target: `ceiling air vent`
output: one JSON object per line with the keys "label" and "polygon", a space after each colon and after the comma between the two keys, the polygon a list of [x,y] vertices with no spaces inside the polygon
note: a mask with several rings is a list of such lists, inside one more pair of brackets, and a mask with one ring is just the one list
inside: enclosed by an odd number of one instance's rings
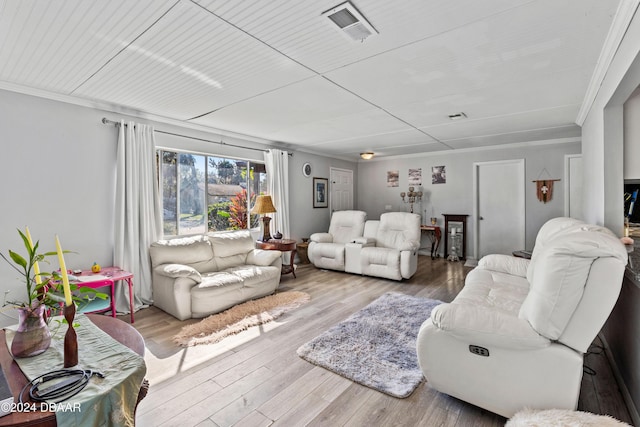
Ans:
{"label": "ceiling air vent", "polygon": [[363,41],[370,36],[378,33],[375,29],[364,17],[350,2],[346,2],[323,13],[322,16],[328,17],[337,27],[338,31],[350,40],[355,41]]}

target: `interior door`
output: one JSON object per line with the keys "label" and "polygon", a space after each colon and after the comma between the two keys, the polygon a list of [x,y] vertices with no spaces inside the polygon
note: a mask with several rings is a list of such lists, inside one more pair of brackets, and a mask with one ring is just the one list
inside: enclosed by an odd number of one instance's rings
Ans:
{"label": "interior door", "polygon": [[488,254],[511,254],[514,250],[525,250],[525,204],[524,159],[478,163],[474,164],[475,210],[476,226],[474,227],[476,254],[477,259]]}
{"label": "interior door", "polygon": [[331,212],[342,210],[348,210],[353,209],[353,171],[344,169],[331,168],[330,172],[331,178],[330,177],[331,185],[331,196],[330,200]]}

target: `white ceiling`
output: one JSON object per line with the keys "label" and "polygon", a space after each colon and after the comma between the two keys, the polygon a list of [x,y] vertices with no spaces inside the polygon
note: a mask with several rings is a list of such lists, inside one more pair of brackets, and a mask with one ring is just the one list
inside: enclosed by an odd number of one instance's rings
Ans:
{"label": "white ceiling", "polygon": [[[361,42],[351,42],[341,35],[322,13],[343,0],[109,0],[0,0],[0,88],[3,84],[94,101],[119,108],[260,138],[293,148],[355,160],[360,152],[373,151],[379,156],[385,156],[575,137],[581,134],[575,121],[620,0],[355,0],[351,1],[380,33]],[[448,114],[464,112],[468,119],[449,121]]]}

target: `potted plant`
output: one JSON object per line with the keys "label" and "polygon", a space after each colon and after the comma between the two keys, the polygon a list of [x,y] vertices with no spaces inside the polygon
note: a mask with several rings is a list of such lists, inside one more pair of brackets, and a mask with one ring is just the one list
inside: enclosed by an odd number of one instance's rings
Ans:
{"label": "potted plant", "polygon": [[[18,328],[12,342],[11,351],[14,357],[31,357],[43,352],[50,346],[51,336],[47,320],[50,314],[59,313],[61,305],[65,300],[59,287],[61,280],[60,273],[56,271],[50,273],[40,271],[39,263],[46,262],[46,257],[58,255],[54,252],[38,253],[39,241],[33,243],[28,228],[23,232],[18,230],[26,251],[26,257],[9,249],[9,258],[0,252],[2,258],[21,275],[26,287],[27,299],[23,301],[5,301],[4,305],[12,305],[17,309],[19,316]],[[107,296],[92,289],[71,284],[74,302],[82,304],[93,298],[105,299]]]}

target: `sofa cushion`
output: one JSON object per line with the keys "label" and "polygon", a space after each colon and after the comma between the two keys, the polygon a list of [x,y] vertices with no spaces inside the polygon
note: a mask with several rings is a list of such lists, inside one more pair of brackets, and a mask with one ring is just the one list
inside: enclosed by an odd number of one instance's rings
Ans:
{"label": "sofa cushion", "polygon": [[241,254],[245,255],[250,252],[255,248],[255,243],[251,235],[249,230],[233,230],[235,231],[213,232],[207,234],[207,235],[213,247],[213,252],[216,257],[227,257]]}
{"label": "sofa cushion", "polygon": [[253,249],[247,256],[246,263],[251,265],[268,266],[274,263],[282,254],[282,252],[277,250],[269,250]]}
{"label": "sofa cushion", "polygon": [[362,211],[348,210],[343,211],[337,211],[332,214],[329,231],[333,238],[333,242],[343,244],[351,242],[353,238],[362,236],[366,217],[366,212]]}
{"label": "sofa cushion", "polygon": [[266,281],[279,278],[281,271],[280,267],[270,266],[242,265],[227,269],[224,271],[232,274],[239,278],[243,281],[243,286],[249,288],[261,286]]}
{"label": "sofa cushion", "polygon": [[158,241],[151,244],[150,249],[150,255],[153,266],[164,264],[185,264],[189,265],[210,262],[213,258],[213,254],[210,242],[206,236],[191,236],[193,237],[178,238]]}
{"label": "sofa cushion", "polygon": [[420,216],[416,214],[411,214],[404,212],[388,212],[381,215],[376,237],[376,246],[396,249],[401,251],[406,250],[412,251],[418,249],[420,242],[421,235],[420,224]]}
{"label": "sofa cushion", "polygon": [[615,257],[626,263],[626,249],[611,232],[595,232],[592,226],[587,230],[575,230],[569,233],[565,233],[548,242],[543,250],[538,252],[529,293],[520,310],[519,317],[527,320],[538,333],[554,341],[562,334],[582,297],[591,266],[594,260],[600,257]]}
{"label": "sofa cushion", "polygon": [[173,278],[184,277],[189,278],[193,280],[197,283],[200,283],[202,281],[202,277],[200,273],[192,267],[182,264],[165,264],[154,267],[154,271],[159,274],[164,276]]}

